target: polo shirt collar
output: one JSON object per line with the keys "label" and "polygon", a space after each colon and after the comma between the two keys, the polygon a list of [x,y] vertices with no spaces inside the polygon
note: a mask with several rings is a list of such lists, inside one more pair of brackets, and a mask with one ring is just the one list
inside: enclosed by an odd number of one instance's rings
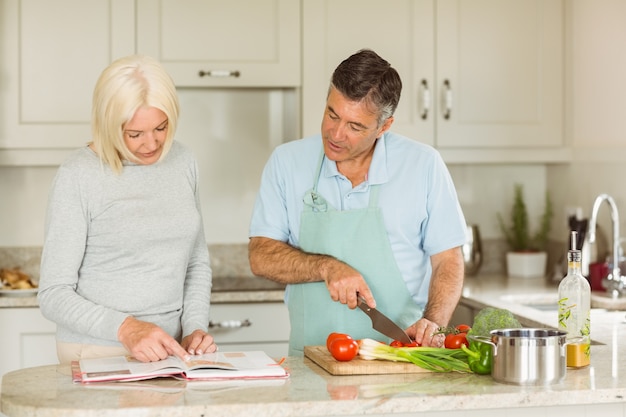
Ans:
{"label": "polo shirt collar", "polygon": [[[370,185],[381,184],[388,181],[388,172],[386,150],[386,145],[385,134],[376,140],[374,152],[368,174],[368,180]],[[327,177],[339,176],[340,174],[337,168],[336,162],[332,161],[325,157],[324,160],[322,170],[322,176]]]}

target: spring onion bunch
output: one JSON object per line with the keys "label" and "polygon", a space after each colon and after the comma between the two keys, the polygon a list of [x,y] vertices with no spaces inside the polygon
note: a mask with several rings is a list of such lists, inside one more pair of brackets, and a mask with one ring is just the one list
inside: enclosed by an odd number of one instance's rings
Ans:
{"label": "spring onion bunch", "polygon": [[468,363],[467,355],[462,349],[452,349],[432,347],[393,347],[381,342],[366,338],[360,341],[359,356],[364,359],[369,360],[387,360],[401,362],[410,362],[424,369],[436,372],[462,372],[471,373]]}

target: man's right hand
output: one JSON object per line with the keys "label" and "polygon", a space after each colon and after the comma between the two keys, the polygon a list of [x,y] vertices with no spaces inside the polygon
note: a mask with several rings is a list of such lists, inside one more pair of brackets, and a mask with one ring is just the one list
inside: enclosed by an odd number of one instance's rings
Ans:
{"label": "man's right hand", "polygon": [[359,296],[365,299],[368,306],[372,308],[376,307],[376,302],[366,282],[361,274],[353,268],[343,262],[332,258],[328,258],[326,267],[323,270],[323,276],[332,300],[348,305],[349,308],[354,309],[357,305]]}
{"label": "man's right hand", "polygon": [[319,254],[307,253],[284,242],[264,237],[251,237],[249,244],[249,256],[251,269],[254,275],[261,276],[280,283],[291,284],[324,281],[326,285],[332,300],[340,302],[353,309],[357,306],[357,295],[363,297],[368,305],[373,308],[376,304],[369,287],[360,273],[345,263],[331,256]]}

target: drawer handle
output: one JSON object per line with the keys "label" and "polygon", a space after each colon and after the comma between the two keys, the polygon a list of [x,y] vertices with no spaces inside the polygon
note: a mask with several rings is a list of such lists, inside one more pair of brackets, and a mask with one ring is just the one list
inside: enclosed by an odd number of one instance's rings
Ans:
{"label": "drawer handle", "polygon": [[209,328],[233,328],[250,327],[252,324],[248,318],[244,320],[226,320],[219,322],[209,321]]}
{"label": "drawer handle", "polygon": [[221,77],[223,78],[232,77],[236,78],[240,76],[240,71],[236,70],[207,70],[209,71],[200,70],[199,72],[199,76],[202,77],[206,76],[211,77]]}

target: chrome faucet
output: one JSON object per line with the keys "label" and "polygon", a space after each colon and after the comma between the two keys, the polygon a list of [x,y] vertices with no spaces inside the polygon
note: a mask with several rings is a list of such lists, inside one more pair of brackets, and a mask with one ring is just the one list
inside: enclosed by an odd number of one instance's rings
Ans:
{"label": "chrome faucet", "polygon": [[620,259],[620,241],[619,228],[620,226],[618,209],[614,199],[607,194],[601,194],[596,197],[593,205],[591,217],[589,223],[589,228],[588,235],[590,244],[594,243],[596,239],[596,228],[598,211],[602,202],[606,201],[609,205],[613,231],[613,243],[612,247],[613,257],[613,266],[612,270],[605,281],[607,292],[614,298],[619,297],[625,290],[626,277],[622,276],[619,263]]}

